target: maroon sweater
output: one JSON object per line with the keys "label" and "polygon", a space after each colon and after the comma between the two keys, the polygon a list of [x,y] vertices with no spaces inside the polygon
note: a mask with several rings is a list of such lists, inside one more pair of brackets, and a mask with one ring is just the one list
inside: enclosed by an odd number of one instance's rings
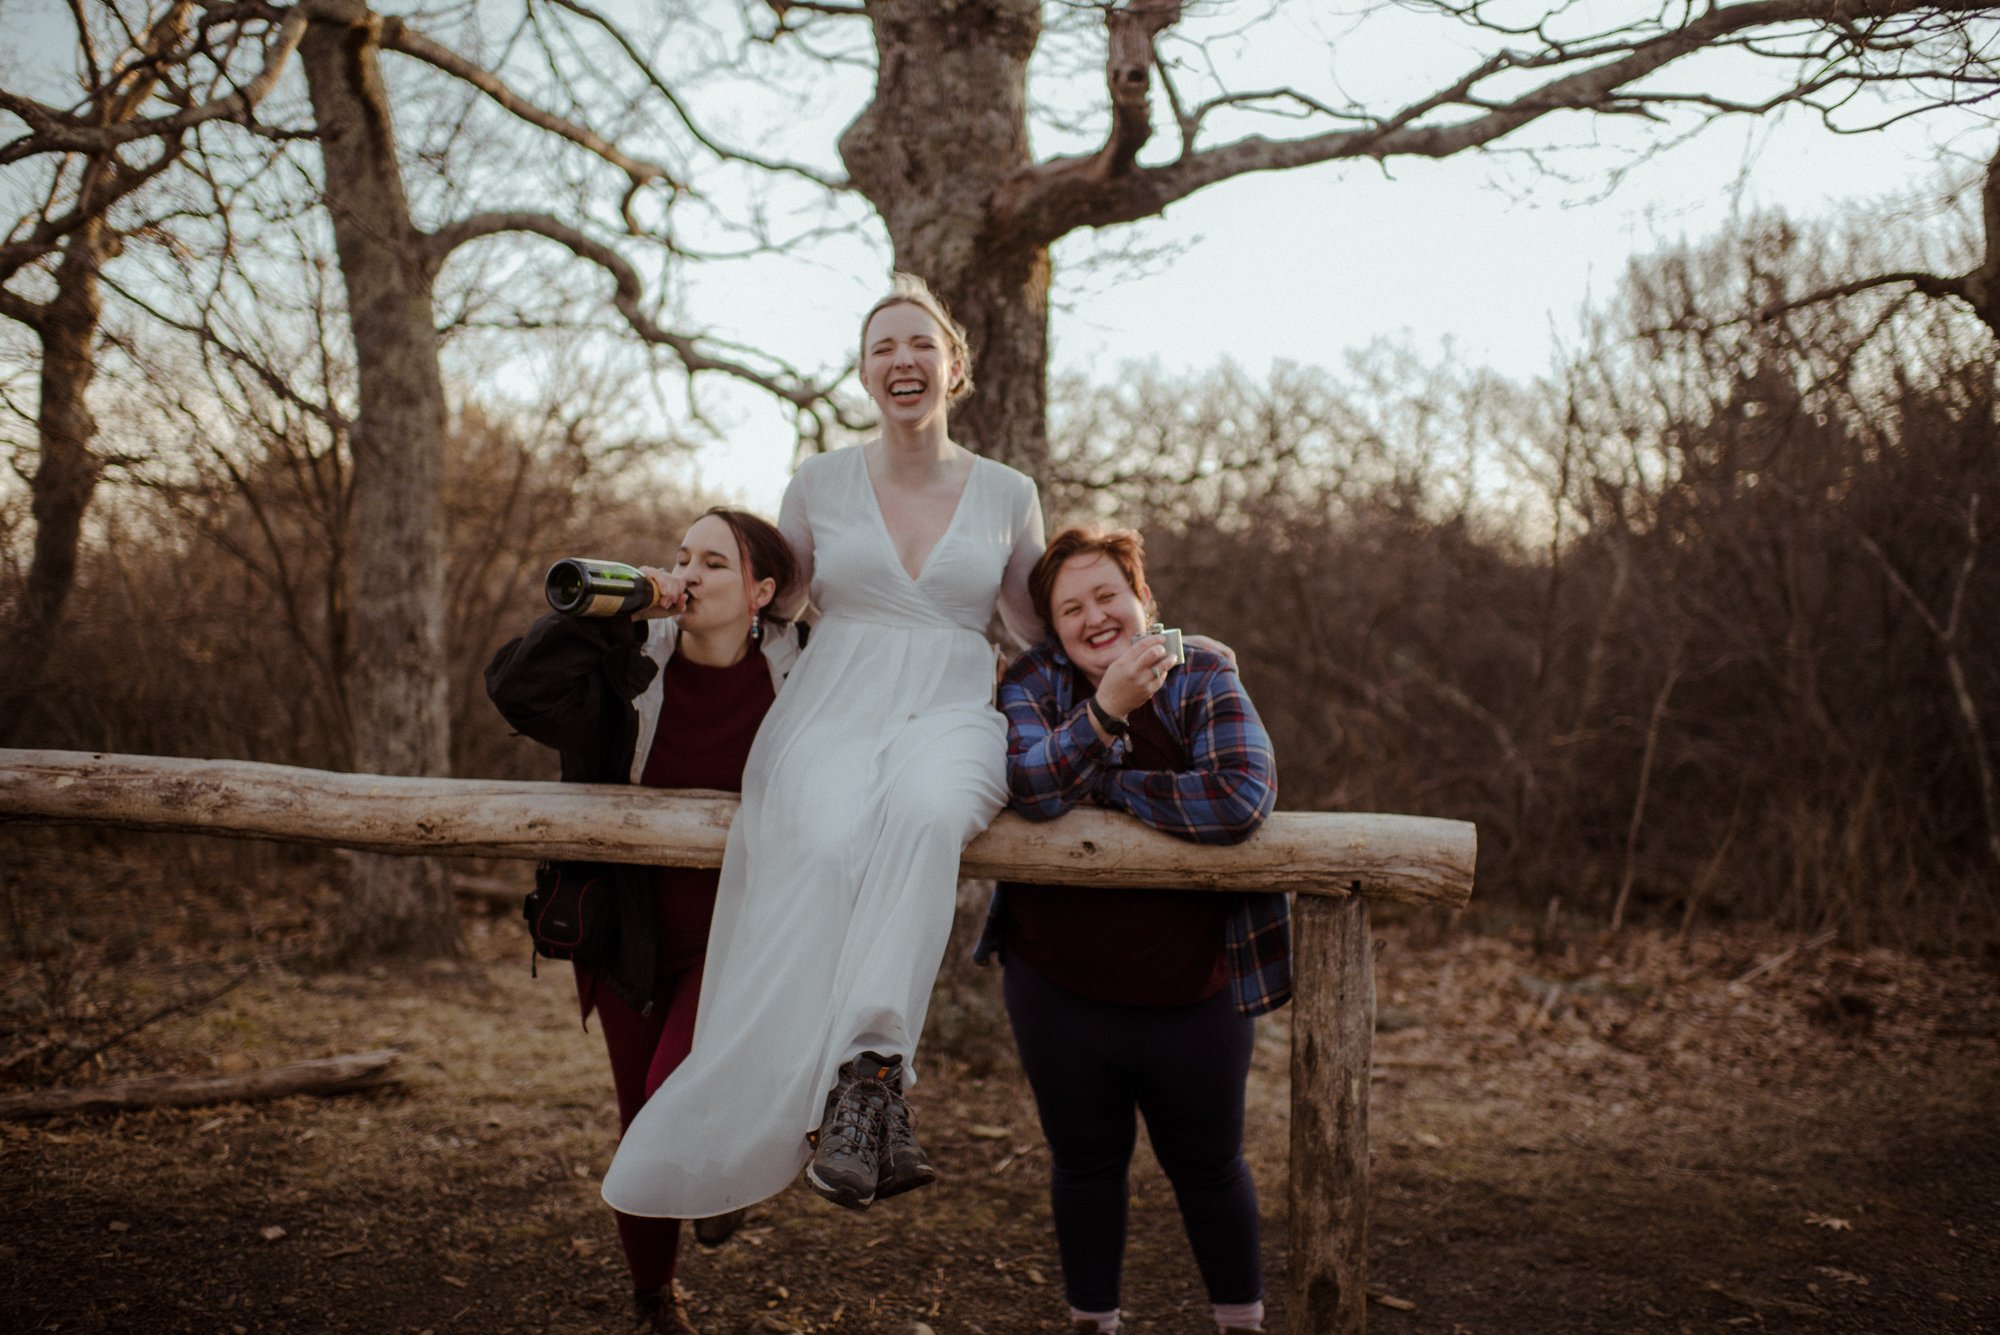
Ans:
{"label": "maroon sweater", "polygon": [[[768,662],[754,650],[732,667],[704,667],[675,654],[662,671],[663,700],[658,725],[640,781],[644,787],[694,788],[741,792],[744,767],[757,730],[775,695]],[[699,963],[705,952],[719,878],[717,869],[663,867],[655,869],[661,976],[665,977]]]}
{"label": "maroon sweater", "polygon": [[[1174,893],[1143,889],[1037,886],[1008,883],[1003,954],[1028,965],[1059,986],[1093,1000],[1140,1006],[1184,1005],[1206,1000],[1227,983],[1225,934],[1233,900],[1225,895]],[[1179,770],[1189,763],[1150,701],[1132,714],[1124,767],[1133,770]],[[1079,700],[1091,693],[1091,687],[1079,677]]]}

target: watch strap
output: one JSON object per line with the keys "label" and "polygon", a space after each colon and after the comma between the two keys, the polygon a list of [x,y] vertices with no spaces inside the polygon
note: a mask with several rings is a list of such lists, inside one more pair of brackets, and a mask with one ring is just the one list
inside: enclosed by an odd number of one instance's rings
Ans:
{"label": "watch strap", "polygon": [[1103,709],[1094,694],[1087,700],[1087,708],[1103,730],[1115,737],[1125,737],[1129,732],[1130,726],[1128,721],[1111,716]]}

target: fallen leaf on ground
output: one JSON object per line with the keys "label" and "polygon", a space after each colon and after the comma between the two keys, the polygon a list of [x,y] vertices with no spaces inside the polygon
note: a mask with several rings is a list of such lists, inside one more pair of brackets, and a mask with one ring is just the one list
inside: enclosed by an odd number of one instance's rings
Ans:
{"label": "fallen leaf on ground", "polygon": [[260,1235],[264,1240],[274,1242],[286,1236],[286,1230],[280,1226],[273,1225],[265,1227],[260,1230]]}
{"label": "fallen leaf on ground", "polygon": [[1377,1290],[1369,1290],[1367,1296],[1369,1301],[1392,1310],[1408,1312],[1417,1310],[1418,1306],[1416,1302]]}
{"label": "fallen leaf on ground", "polygon": [[1807,1213],[1804,1222],[1810,1226],[1816,1226],[1838,1231],[1852,1231],[1852,1225],[1850,1220],[1816,1213]]}
{"label": "fallen leaf on ground", "polygon": [[987,1124],[973,1124],[967,1128],[969,1134],[978,1139],[998,1140],[1010,1138],[1012,1133],[1009,1128]]}

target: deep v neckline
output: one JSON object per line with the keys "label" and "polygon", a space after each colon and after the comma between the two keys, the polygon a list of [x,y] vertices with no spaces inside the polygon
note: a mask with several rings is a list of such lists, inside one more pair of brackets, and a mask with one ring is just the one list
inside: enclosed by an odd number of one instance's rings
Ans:
{"label": "deep v neckline", "polygon": [[920,585],[940,550],[944,548],[957,528],[975,479],[981,470],[982,456],[974,455],[950,517],[920,564],[917,572],[912,574],[898,551],[869,468],[864,446],[857,447],[864,486],[869,496],[877,521],[877,530],[888,549],[891,561],[913,585]]}

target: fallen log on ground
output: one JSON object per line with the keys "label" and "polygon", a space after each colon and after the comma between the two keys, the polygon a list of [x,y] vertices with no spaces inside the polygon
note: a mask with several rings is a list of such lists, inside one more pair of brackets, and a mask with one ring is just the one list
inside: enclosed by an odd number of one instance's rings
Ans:
{"label": "fallen log on ground", "polygon": [[297,1094],[335,1096],[396,1085],[402,1077],[395,1067],[401,1053],[395,1050],[381,1050],[305,1061],[259,1071],[201,1076],[166,1075],[135,1078],[79,1088],[33,1091],[0,1097],[0,1119],[18,1120],[68,1114],[255,1101]]}

